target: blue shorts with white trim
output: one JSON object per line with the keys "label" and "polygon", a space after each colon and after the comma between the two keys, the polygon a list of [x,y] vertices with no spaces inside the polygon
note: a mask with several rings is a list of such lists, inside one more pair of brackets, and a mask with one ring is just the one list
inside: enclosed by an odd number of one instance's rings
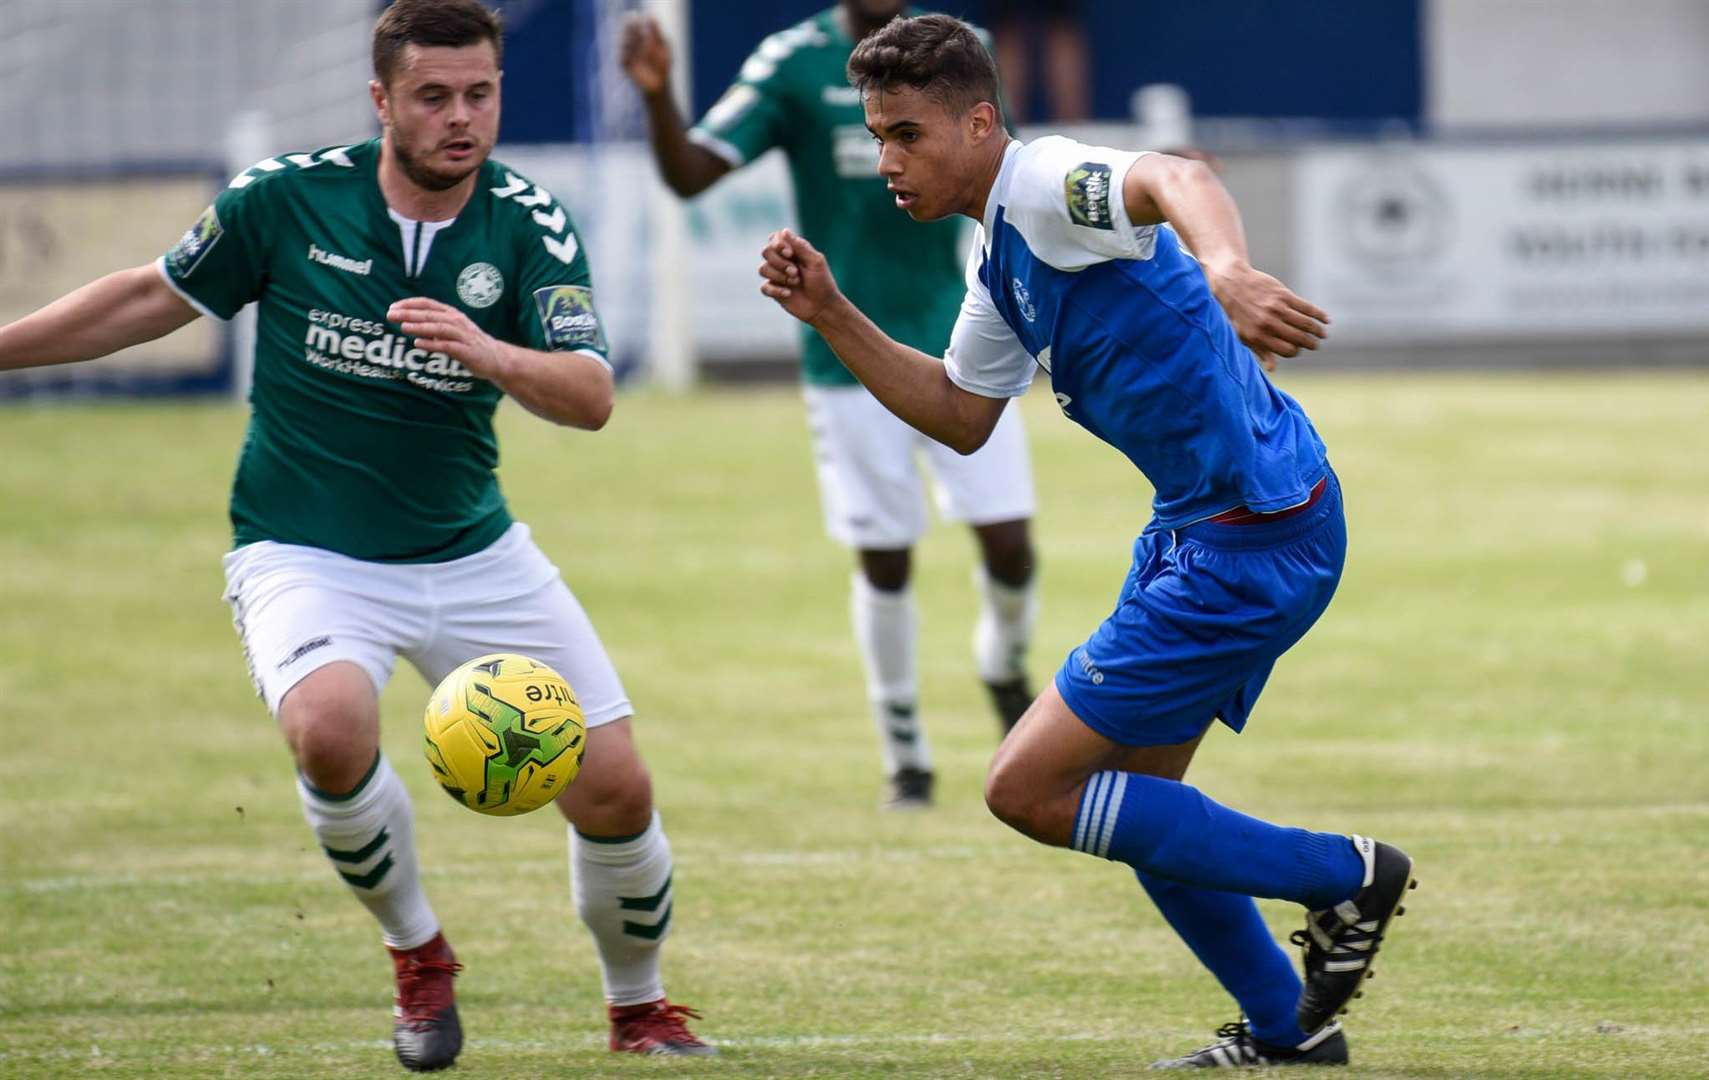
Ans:
{"label": "blue shorts with white trim", "polygon": [[1133,562],[1115,609],[1084,644],[1072,650],[1055,677],[1057,689],[1076,716],[1095,731],[1122,745],[1170,745],[1191,740],[1217,718],[1238,733],[1244,726],[1277,658],[1302,637],[1327,607],[1339,581],[1346,556],[1347,536],[1339,483],[1331,471],[1322,497],[1306,510],[1274,522],[1236,525],[1202,522],[1173,530],[1147,529],[1134,543]]}

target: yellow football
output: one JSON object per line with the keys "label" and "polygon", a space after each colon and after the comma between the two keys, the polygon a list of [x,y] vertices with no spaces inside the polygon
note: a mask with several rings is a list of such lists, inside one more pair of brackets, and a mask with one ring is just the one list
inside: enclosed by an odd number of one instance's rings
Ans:
{"label": "yellow football", "polygon": [[568,683],[553,668],[525,656],[502,653],[473,658],[452,671],[431,694],[424,718],[424,752],[436,780],[453,798],[473,810],[490,815],[516,815],[534,810],[550,802],[577,777],[587,740],[581,707]]}

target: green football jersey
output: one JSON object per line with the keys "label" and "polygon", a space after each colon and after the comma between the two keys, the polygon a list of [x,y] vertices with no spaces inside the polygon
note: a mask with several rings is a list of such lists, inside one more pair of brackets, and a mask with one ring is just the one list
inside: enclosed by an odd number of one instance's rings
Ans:
{"label": "green football jersey", "polygon": [[[690,138],[738,168],[776,146],[786,153],[801,233],[824,253],[843,292],[885,332],[902,343],[936,356],[944,352],[965,291],[961,218],[918,224],[897,208],[877,170],[878,147],[866,127],[859,93],[847,83],[846,65],[855,45],[835,7],[765,39],[742,67],[738,79],[691,131]],[[818,335],[803,325],[803,372],[808,384],[845,385],[857,382]]]}
{"label": "green football jersey", "polygon": [[250,301],[258,301],[251,418],[238,461],[230,508],[236,546],[266,540],[317,547],[365,560],[433,563],[472,554],[494,542],[512,523],[494,472],[499,456],[492,420],[502,391],[443,353],[423,351],[384,318],[393,302],[422,295],[457,307],[492,337],[534,350],[587,353],[605,363],[606,344],[593,304],[588,264],[569,216],[550,194],[496,161],[485,162],[467,206],[449,223],[416,223],[390,212],[378,184],[379,139],[367,143],[267,159],[238,176],[158,265],[169,283],[202,313],[228,320]]}

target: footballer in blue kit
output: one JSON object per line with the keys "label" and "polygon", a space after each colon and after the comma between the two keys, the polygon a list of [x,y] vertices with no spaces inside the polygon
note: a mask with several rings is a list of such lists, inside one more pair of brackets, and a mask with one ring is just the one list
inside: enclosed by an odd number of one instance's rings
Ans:
{"label": "footballer in blue kit", "polygon": [[[1308,416],[1262,370],[1324,337],[1325,314],[1249,264],[1239,212],[1210,168],[1186,159],[1090,146],[1056,136],[1021,145],[1003,127],[993,62],[970,29],[951,16],[899,18],[859,44],[848,63],[896,205],[918,221],[962,214],[981,224],[967,267],[967,295],[943,359],[895,343],[845,299],[810,239],[782,230],[764,249],[761,290],[814,329],[885,406],[925,434],[967,454],[987,438],[1008,399],[1023,394],[1043,368],[1065,415],[1128,457],[1155,487],[1152,521],[1133,544],[1133,563],[1110,615],[1066,661],[998,750],[986,780],[986,801],[996,817],[1036,840],[1129,864],[1165,918],[1240,1005],[1241,1018],[1218,1031],[1219,1041],[1160,1066],[1221,1067],[1346,1063],[1348,1044],[1338,1017],[1357,994],[1413,879],[1410,857],[1372,839],[1277,826],[1218,804],[1181,779],[1213,721],[1241,731],[1276,661],[1324,612],[1341,577],[1347,541],[1339,484]],[[1267,930],[1253,898],[1289,899],[1306,907],[1301,975]]]}

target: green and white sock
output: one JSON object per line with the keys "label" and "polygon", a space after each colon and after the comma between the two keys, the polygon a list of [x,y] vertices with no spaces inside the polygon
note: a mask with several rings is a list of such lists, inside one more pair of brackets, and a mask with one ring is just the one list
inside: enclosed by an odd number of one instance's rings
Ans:
{"label": "green and white sock", "polygon": [[977,674],[988,683],[1009,683],[1025,674],[1024,662],[1037,614],[1036,573],[1022,587],[1011,586],[993,579],[983,566],[976,566],[974,572],[975,586],[980,598],[980,612],[974,628],[973,651]]}
{"label": "green and white sock", "polygon": [[851,615],[857,643],[861,652],[874,724],[877,729],[885,775],[894,775],[901,767],[931,771],[931,750],[917,716],[917,616],[911,589],[888,592],[875,589],[861,572],[852,575]]}
{"label": "green and white sock", "polygon": [[622,1006],[654,1001],[665,996],[660,971],[660,947],[668,934],[672,913],[672,856],[656,810],[647,829],[634,836],[608,839],[585,836],[569,827],[569,852],[572,898],[577,910],[594,939],[601,961],[603,982],[607,1003]]}
{"label": "green and white sock", "polygon": [[380,923],[385,944],[394,949],[410,949],[425,943],[438,934],[439,924],[422,889],[414,839],[413,808],[404,784],[381,753],[365,778],[351,792],[337,797],[317,790],[299,775],[297,787],[305,818],[340,877]]}

